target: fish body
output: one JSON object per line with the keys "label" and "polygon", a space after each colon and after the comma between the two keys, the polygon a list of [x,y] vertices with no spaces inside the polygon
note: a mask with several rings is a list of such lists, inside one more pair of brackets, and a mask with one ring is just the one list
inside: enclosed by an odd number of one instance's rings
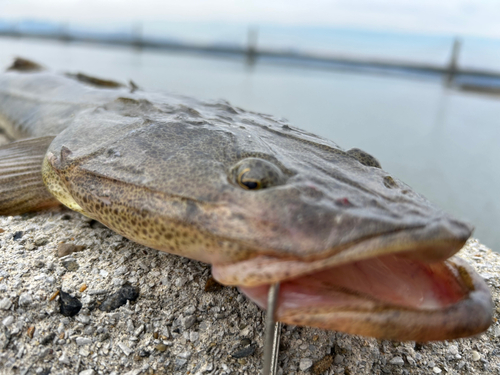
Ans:
{"label": "fish body", "polygon": [[[0,176],[5,175],[3,186],[7,198],[0,202],[0,213],[16,213],[16,207],[29,208],[31,200],[22,198],[21,189],[9,173],[17,161],[33,173],[38,171],[50,196],[45,203],[32,206],[43,209],[56,199],[70,208],[99,221],[121,235],[152,248],[210,263],[215,278],[225,284],[236,286],[265,309],[265,296],[271,283],[281,282],[277,319],[294,324],[307,325],[384,338],[421,341],[463,337],[486,330],[491,321],[491,298],[485,282],[466,263],[453,256],[471,235],[472,227],[448,215],[395,177],[384,171],[374,157],[358,149],[345,150],[333,142],[296,128],[274,117],[243,110],[223,101],[202,101],[178,95],[146,92],[81,75],[62,75],[40,70],[26,72],[12,71],[0,75],[0,123],[11,139],[32,138],[5,146],[0,155],[14,155],[0,166]],[[33,148],[34,139],[41,139],[38,149],[46,149],[38,163],[18,156]]]}

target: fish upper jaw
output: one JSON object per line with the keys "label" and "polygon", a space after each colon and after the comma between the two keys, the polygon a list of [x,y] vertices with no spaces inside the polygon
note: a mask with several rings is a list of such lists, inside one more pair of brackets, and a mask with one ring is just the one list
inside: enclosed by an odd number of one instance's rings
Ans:
{"label": "fish upper jaw", "polygon": [[444,261],[453,255],[461,249],[472,232],[473,228],[469,225],[446,217],[444,217],[422,226],[382,233],[326,250],[321,254],[312,256],[306,253],[301,257],[287,253],[280,254],[264,251],[251,258],[235,262],[221,263],[214,262],[213,271],[214,277],[220,282],[227,285],[254,286],[275,283],[358,261],[373,259],[388,255],[396,255],[403,258],[418,260],[423,263],[432,263]]}
{"label": "fish upper jaw", "polygon": [[[370,238],[345,248],[324,259],[308,261],[304,259],[282,259],[265,255],[232,264],[213,265],[212,273],[219,282],[239,286],[240,291],[263,308],[267,308],[267,293],[271,284],[279,282],[281,286],[278,302],[277,319],[285,323],[322,328],[384,339],[426,341],[452,339],[474,335],[486,330],[491,323],[493,307],[489,289],[482,278],[465,262],[457,257],[448,258],[463,247],[472,230],[471,226],[449,219],[426,227],[414,229],[411,234],[402,231]],[[427,242],[422,240],[424,233],[428,236]]]}

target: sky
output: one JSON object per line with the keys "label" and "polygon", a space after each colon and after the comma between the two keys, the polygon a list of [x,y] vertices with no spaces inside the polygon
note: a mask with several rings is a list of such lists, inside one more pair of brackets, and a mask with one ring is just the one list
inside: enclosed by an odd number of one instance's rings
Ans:
{"label": "sky", "polygon": [[257,0],[83,0],[0,0],[0,19],[41,19],[74,23],[141,22],[153,21],[212,22],[236,23],[249,25],[272,24],[319,26],[405,32],[424,34],[438,34],[468,36],[482,36],[500,38],[500,0]]}

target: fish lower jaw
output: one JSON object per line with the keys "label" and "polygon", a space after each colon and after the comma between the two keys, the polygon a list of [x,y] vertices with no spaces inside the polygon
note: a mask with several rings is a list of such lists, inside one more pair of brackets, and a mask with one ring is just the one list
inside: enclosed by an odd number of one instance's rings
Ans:
{"label": "fish lower jaw", "polygon": [[[393,255],[391,255],[330,268],[313,274],[281,282],[277,313],[277,319],[283,322],[296,325],[311,326],[384,339],[426,341],[452,339],[474,335],[486,330],[491,323],[492,313],[492,303],[489,290],[485,283],[476,272],[457,256],[446,261],[430,264]],[[261,307],[266,309],[269,284],[251,287],[239,286],[242,292]]]}

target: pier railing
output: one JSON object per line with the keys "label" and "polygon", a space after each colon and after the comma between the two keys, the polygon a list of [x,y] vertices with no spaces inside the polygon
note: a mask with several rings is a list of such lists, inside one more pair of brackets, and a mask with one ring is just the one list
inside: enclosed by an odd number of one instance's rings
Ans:
{"label": "pier railing", "polygon": [[[0,30],[0,37],[13,38],[24,38],[56,40],[67,42],[81,42],[95,44],[113,45],[138,49],[144,49],[224,55],[243,56],[249,65],[253,65],[261,59],[278,63],[289,63],[325,69],[332,69],[355,70],[367,72],[388,73],[401,72],[439,75],[444,77],[443,81],[448,87],[463,88],[475,91],[476,84],[469,83],[464,86],[455,82],[457,76],[482,79],[484,81],[477,86],[479,91],[487,93],[500,93],[500,71],[460,68],[458,63],[461,47],[460,39],[455,39],[452,49],[451,57],[447,65],[438,65],[381,59],[375,59],[327,54],[322,55],[303,52],[296,52],[285,50],[257,48],[257,30],[249,29],[247,46],[242,47],[230,45],[207,45],[178,42],[166,39],[142,37],[140,28],[136,28],[135,32],[129,36],[109,34],[104,33],[92,35],[70,33],[62,26],[57,32],[37,32],[19,31],[14,29]],[[487,84],[488,79],[495,81],[491,86]]]}

